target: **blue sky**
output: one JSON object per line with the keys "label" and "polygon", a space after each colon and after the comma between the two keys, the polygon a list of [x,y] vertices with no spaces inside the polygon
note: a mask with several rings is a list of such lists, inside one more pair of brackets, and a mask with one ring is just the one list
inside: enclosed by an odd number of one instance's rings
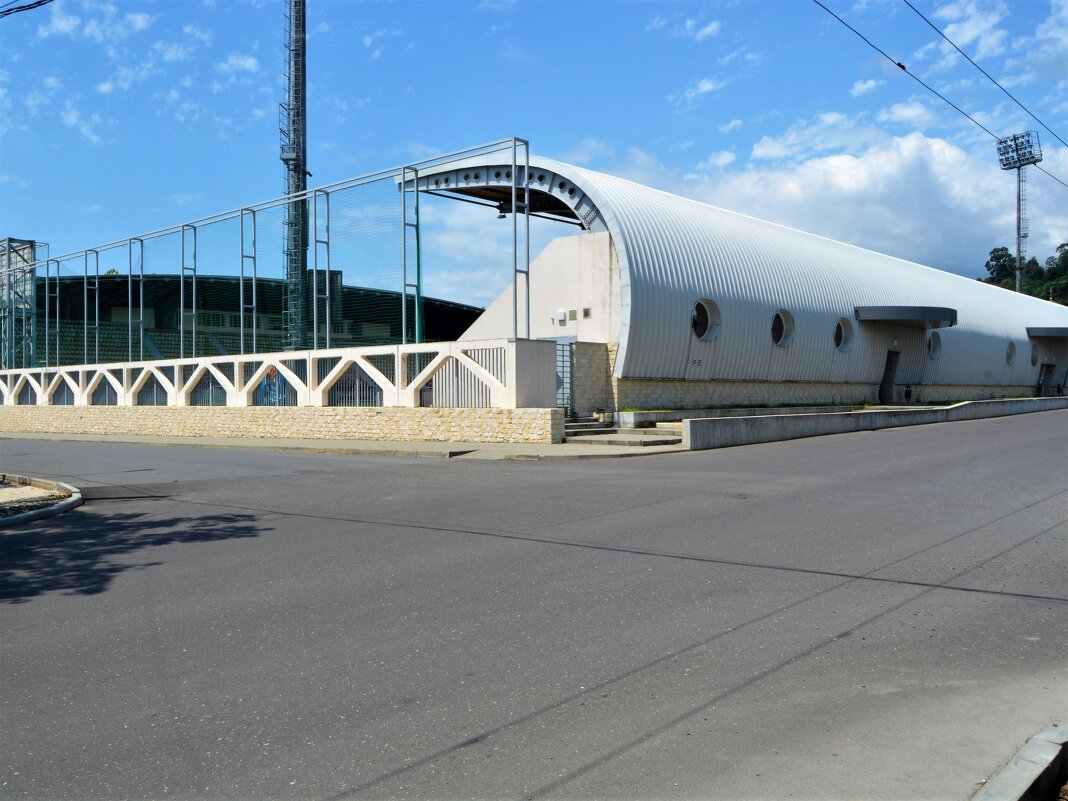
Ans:
{"label": "blue sky", "polygon": [[[534,152],[619,175],[735,210],[970,276],[980,275],[990,248],[1015,245],[1015,176],[998,170],[993,139],[928,93],[809,0],[702,2],[372,2],[309,0],[309,185],[319,185],[510,135],[529,138]],[[283,0],[57,0],[49,6],[0,19],[0,235],[46,240],[55,256],[282,194],[285,176],[278,158],[277,106],[282,94]],[[917,7],[1059,135],[1068,140],[1068,1],[914,0]],[[1068,151],[947,45],[901,0],[825,0],[849,23],[999,135],[1038,129],[1048,169],[1068,183]],[[508,276],[479,262],[500,257],[501,235],[478,209],[450,203],[428,218],[438,228],[426,243],[469,257],[441,263],[438,275],[427,275],[428,291],[485,304]],[[1029,172],[1030,253],[1043,259],[1068,237],[1068,190],[1033,170]]]}

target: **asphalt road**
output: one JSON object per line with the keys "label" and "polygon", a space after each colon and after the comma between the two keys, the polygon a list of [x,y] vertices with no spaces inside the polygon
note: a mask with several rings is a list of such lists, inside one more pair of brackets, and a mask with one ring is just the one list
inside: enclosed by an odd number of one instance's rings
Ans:
{"label": "asphalt road", "polygon": [[507,462],[322,456],[187,448],[0,441],[2,470],[66,480],[85,490],[86,506],[0,535],[0,799],[696,798],[967,799],[1028,737],[1068,718],[1068,411],[681,454],[579,462]]}

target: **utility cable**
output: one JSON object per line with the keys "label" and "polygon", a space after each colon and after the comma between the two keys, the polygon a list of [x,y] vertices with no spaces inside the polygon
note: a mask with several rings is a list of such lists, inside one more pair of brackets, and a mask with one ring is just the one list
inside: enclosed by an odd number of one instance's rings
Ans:
{"label": "utility cable", "polygon": [[1007,96],[1063,145],[1068,147],[1068,143],[1058,135],[989,74],[950,39],[908,0],[902,0],[909,7],[959,53]]}
{"label": "utility cable", "polygon": [[16,6],[12,8],[6,8],[6,5],[10,5],[10,3],[6,4],[2,11],[0,9],[0,19],[19,12],[32,10],[44,6],[54,1],[52,0],[36,0],[21,6]]}
{"label": "utility cable", "polygon": [[[876,51],[915,81],[973,123],[996,141],[1003,139],[995,134],[988,128],[910,71],[903,63],[895,60],[832,10],[818,0],[811,0],[824,10]],[[1067,188],[1068,184],[1048,171],[1035,164],[1030,166],[1036,166],[1039,170]]]}
{"label": "utility cable", "polygon": [[1032,166],[1042,172],[1046,174],[1055,181],[1060,184],[1066,188],[1068,188],[1068,183],[1067,183],[1051,173],[1049,171],[1037,164],[1032,164],[1027,166]]}

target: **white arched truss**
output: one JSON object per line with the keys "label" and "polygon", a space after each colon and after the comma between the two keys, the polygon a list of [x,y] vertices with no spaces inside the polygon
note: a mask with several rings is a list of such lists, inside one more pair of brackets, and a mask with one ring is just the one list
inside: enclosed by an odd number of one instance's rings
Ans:
{"label": "white arched truss", "polygon": [[167,406],[189,406],[192,393],[206,375],[224,390],[226,406],[247,407],[256,404],[255,394],[265,380],[279,375],[295,393],[295,406],[329,406],[330,390],[356,365],[363,379],[376,387],[373,406],[515,407],[545,407],[553,406],[552,381],[545,381],[544,368],[551,370],[555,352],[552,342],[492,340],[331,349],[264,354],[65,367],[52,370],[12,370],[0,372],[0,403],[15,406],[23,386],[33,387],[37,405],[52,405],[52,396],[61,383],[70,388],[76,406],[90,406],[92,395],[103,381],[115,389],[117,405],[136,406],[138,394],[154,378],[166,392]]}

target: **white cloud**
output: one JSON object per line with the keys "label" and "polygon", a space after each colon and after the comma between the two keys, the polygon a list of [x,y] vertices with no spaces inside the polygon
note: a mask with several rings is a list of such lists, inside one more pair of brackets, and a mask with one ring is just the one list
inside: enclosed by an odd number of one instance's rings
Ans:
{"label": "white cloud", "polygon": [[[360,39],[365,48],[370,49],[380,40],[387,37],[394,37],[402,35],[403,31],[399,29],[379,29],[369,34],[366,34]],[[375,47],[371,54],[371,59],[379,59],[384,52],[384,47],[380,45]]]}
{"label": "white cloud", "polygon": [[880,111],[877,116],[878,120],[884,122],[896,122],[914,125],[921,125],[929,123],[935,118],[932,112],[922,103],[915,101],[897,103]]}
{"label": "white cloud", "polygon": [[50,106],[55,96],[62,87],[60,79],[54,76],[47,76],[42,80],[40,88],[31,89],[21,100],[32,118],[37,116],[43,108]]}
{"label": "white cloud", "polygon": [[28,188],[27,182],[23,179],[16,176],[6,175],[0,175],[0,186],[7,185],[14,187],[17,190],[24,190]]}
{"label": "white cloud", "polygon": [[706,159],[697,164],[696,169],[699,172],[706,173],[714,169],[721,169],[729,165],[736,160],[735,153],[728,151],[719,151],[712,154]]}
{"label": "white cloud", "polygon": [[[705,21],[697,17],[686,17],[680,19],[680,15],[674,15],[675,22],[671,28],[670,35],[679,38],[687,38],[699,42],[703,41],[717,35],[720,31],[722,26],[718,20]],[[668,25],[668,20],[658,15],[648,22],[644,27],[644,31],[657,31],[664,30]]]}
{"label": "white cloud", "polygon": [[1068,98],[1068,25],[1068,0],[1052,0],[1049,16],[1037,26],[1033,40],[1012,49],[1021,54],[1021,58],[1007,60],[1006,66],[1016,71],[1020,82],[1042,82],[1064,103]]}
{"label": "white cloud", "polygon": [[764,56],[764,52],[753,51],[744,47],[735,50],[719,58],[718,62],[720,66],[727,66],[740,58],[748,65],[756,65],[762,62]]}
{"label": "white cloud", "polygon": [[229,76],[246,73],[254,73],[258,71],[259,67],[258,59],[250,54],[243,54],[232,51],[225,61],[216,63],[215,70]]}
{"label": "white cloud", "polygon": [[186,207],[197,205],[203,198],[203,193],[171,193],[172,202],[176,205]]}
{"label": "white cloud", "polygon": [[184,95],[177,88],[171,88],[166,92],[155,95],[155,99],[163,103],[159,113],[168,113],[179,122],[193,122],[200,118],[205,112],[204,107]]}
{"label": "white cloud", "polygon": [[884,84],[884,81],[873,79],[868,79],[860,81],[855,81],[849,92],[850,95],[855,97],[867,94],[879,86]]}
{"label": "white cloud", "polygon": [[103,124],[103,119],[96,113],[85,115],[76,107],[73,99],[67,99],[61,117],[63,124],[76,130],[90,142],[94,144],[100,144],[102,139],[97,130]]}
{"label": "white cloud", "polygon": [[508,60],[521,62],[530,60],[530,56],[520,47],[514,43],[507,43],[502,51],[502,56]]}
{"label": "white cloud", "polygon": [[158,54],[162,61],[166,62],[185,61],[190,60],[192,56],[192,48],[187,44],[176,42],[164,42],[160,41],[155,43],[153,47],[154,52]]}
{"label": "white cloud", "polygon": [[210,44],[213,39],[213,34],[210,30],[206,31],[201,29],[196,26],[190,24],[183,26],[182,30],[186,35],[202,44]]}
{"label": "white cloud", "polygon": [[723,134],[728,134],[743,125],[743,121],[739,119],[733,119],[728,122],[720,126],[718,130]]}
{"label": "white cloud", "polygon": [[[717,21],[712,21],[694,30],[692,36],[697,41],[703,41],[708,38],[717,34],[721,27],[721,23]],[[691,21],[687,19],[687,24]]]}
{"label": "white cloud", "polygon": [[565,162],[589,167],[615,157],[615,147],[606,140],[591,138],[584,138],[576,146],[560,154],[559,158]]}
{"label": "white cloud", "polygon": [[805,159],[824,152],[839,151],[855,153],[887,139],[887,135],[877,128],[867,127],[857,124],[865,119],[863,114],[853,118],[837,112],[821,113],[811,120],[803,120],[796,123],[780,136],[763,136],[752,148],[751,159]]}
{"label": "white cloud", "polygon": [[103,205],[94,203],[76,208],[75,211],[82,214],[96,214],[101,212],[105,209]]}
{"label": "white cloud", "polygon": [[47,24],[39,25],[37,31],[38,37],[45,38],[55,35],[61,35],[72,36],[77,32],[82,18],[66,12],[67,5],[63,0],[57,0],[50,6],[50,16]]}
{"label": "white cloud", "polygon": [[144,81],[157,72],[156,62],[154,58],[150,57],[141,63],[130,66],[124,65],[119,67],[111,78],[101,82],[95,87],[100,94],[110,94],[116,90],[126,91],[135,84]]}
{"label": "white cloud", "polygon": [[342,124],[346,122],[351,118],[352,114],[360,111],[371,103],[371,98],[367,97],[362,97],[351,99],[344,99],[331,96],[324,99],[324,101],[333,114],[333,119],[336,124]]}
{"label": "white cloud", "polygon": [[677,110],[684,111],[691,109],[699,99],[704,95],[722,88],[726,85],[726,82],[706,77],[693,82],[682,92],[668,96],[667,100],[673,104]]}
{"label": "white cloud", "polygon": [[[103,16],[94,18],[88,20],[82,30],[82,35],[98,43],[122,41],[134,34],[148,29],[154,23],[154,16],[141,12],[119,15],[116,8],[109,3],[98,7],[104,10]],[[95,6],[86,6],[91,9]]]}
{"label": "white cloud", "polygon": [[[984,152],[969,153],[947,141],[916,132],[878,142],[854,155],[822,155],[785,166],[723,173],[683,187],[689,195],[713,204],[914,261],[968,275],[978,275],[990,249],[1010,241],[1014,227],[1013,185]],[[1068,207],[1055,197],[1055,185],[1041,187],[1034,181],[1035,208],[1044,210],[1032,216],[1032,249],[1041,259],[1053,252],[1055,241],[1068,227]],[[1068,169],[1068,149],[1062,149],[1055,157]]]}
{"label": "white cloud", "polygon": [[[933,14],[936,19],[949,21],[942,31],[947,37],[968,53],[970,45],[974,45],[974,52],[969,53],[975,60],[980,61],[1004,52],[1007,31],[998,27],[998,23],[1008,15],[1008,8],[1001,2],[980,2],[976,0],[958,0],[939,7]],[[951,63],[959,57],[948,42],[944,42],[939,46],[944,56],[943,64]]]}

